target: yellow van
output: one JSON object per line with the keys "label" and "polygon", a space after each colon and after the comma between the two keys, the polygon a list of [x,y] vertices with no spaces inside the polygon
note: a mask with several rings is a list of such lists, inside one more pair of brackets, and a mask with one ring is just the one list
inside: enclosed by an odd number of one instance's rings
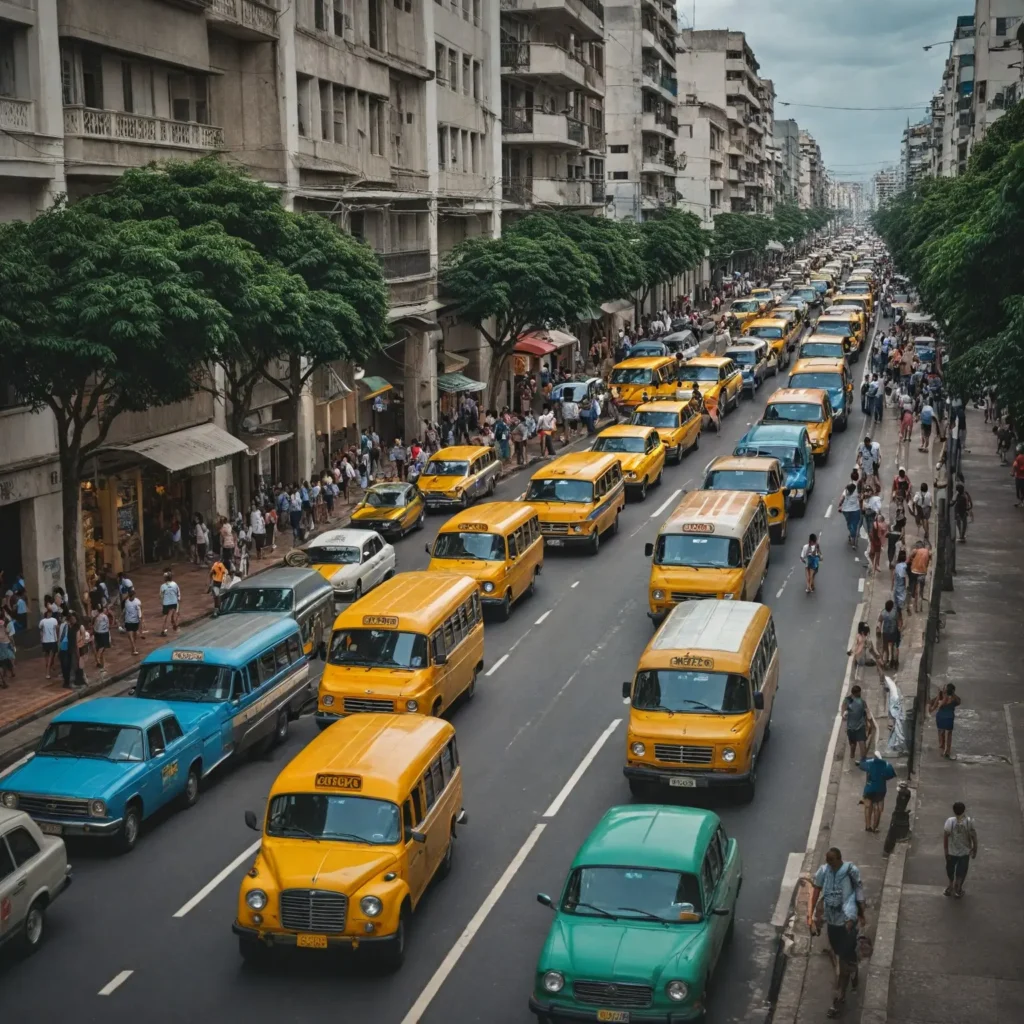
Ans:
{"label": "yellow van", "polygon": [[657,623],[678,603],[715,598],[727,600],[759,600],[769,564],[770,546],[767,513],[763,499],[755,493],[697,490],[685,495],[660,529],[656,542],[645,544],[645,555],[653,558],[649,584],[650,617]]}
{"label": "yellow van", "polygon": [[537,510],[526,503],[510,502],[481,503],[469,513],[457,513],[442,526],[432,545],[426,544],[426,551],[431,557],[428,570],[472,576],[479,583],[484,608],[493,607],[502,621],[508,618],[513,603],[534,590],[536,578],[542,570],[544,545]]}
{"label": "yellow van", "polygon": [[602,534],[618,532],[620,514],[625,502],[625,490],[622,470],[618,458],[612,454],[586,451],[567,454],[556,458],[535,472],[522,498],[536,509],[539,516],[541,533],[546,543],[554,547],[573,545],[587,545],[591,554],[599,552]]}
{"label": "yellow van", "polygon": [[804,358],[797,361],[791,373],[787,386],[791,388],[812,389],[823,389],[828,393],[837,430],[844,431],[847,427],[852,408],[853,385],[851,375],[845,359],[831,358]]}
{"label": "yellow van", "polygon": [[444,507],[467,507],[473,501],[482,496],[492,497],[501,471],[501,464],[493,448],[486,446],[453,446],[439,450],[429,458],[417,482],[417,486],[423,497],[428,511]]}
{"label": "yellow van", "polygon": [[458,825],[465,823],[463,784],[454,727],[443,719],[366,713],[340,722],[310,741],[280,773],[272,786],[262,826],[253,811],[246,811],[245,822],[263,836],[254,863],[241,883],[234,929],[243,960],[259,963],[277,947],[305,950],[367,947],[392,970],[402,966],[409,920],[433,877],[445,877],[452,867]]}
{"label": "yellow van", "polygon": [[738,407],[743,388],[742,371],[738,364],[729,358],[706,356],[700,356],[686,361],[679,370],[679,389],[685,393],[691,392],[696,385],[708,410],[717,410],[714,415],[720,420],[730,411]]}
{"label": "yellow van", "polygon": [[778,642],[771,611],[761,603],[714,601],[691,602],[677,606],[652,638],[641,657],[633,681],[623,683],[622,696],[630,701],[624,772],[634,795],[645,796],[652,789],[738,787],[744,800],[753,800],[760,754],[768,737],[779,678]]}
{"label": "yellow van", "polygon": [[872,315],[873,303],[872,296],[868,293],[861,294],[843,293],[835,297],[832,305],[843,306],[855,306],[863,311],[866,320],[869,321]]}
{"label": "yellow van", "polygon": [[815,459],[819,464],[825,463],[829,457],[834,426],[831,403],[827,391],[819,388],[779,388],[768,399],[761,423],[770,424],[794,423],[806,425]]}
{"label": "yellow van", "polygon": [[484,631],[478,582],[470,576],[426,571],[400,573],[342,611],[336,619],[318,695],[317,724],[323,730],[339,718],[361,712],[409,713],[438,716],[460,697],[472,698],[484,656]]}
{"label": "yellow van", "polygon": [[768,517],[770,538],[772,543],[783,544],[787,538],[789,513],[788,506],[789,489],[785,486],[786,472],[777,458],[763,456],[732,456],[717,457],[706,468],[702,489],[706,491],[741,491],[760,494],[764,501]]}
{"label": "yellow van", "polygon": [[681,462],[684,453],[698,449],[702,426],[702,418],[693,402],[673,399],[656,401],[640,405],[635,411],[630,422],[636,426],[655,427],[665,449],[666,459],[676,463]]}
{"label": "yellow van", "polygon": [[612,453],[619,459],[626,487],[642,500],[646,498],[648,487],[661,484],[666,455],[658,431],[652,427],[645,427],[628,424],[620,424],[608,427],[601,431],[594,443],[591,451]]}
{"label": "yellow van", "polygon": [[643,402],[652,399],[659,394],[674,396],[676,360],[670,356],[629,358],[615,365],[610,376],[610,385],[617,405],[628,412]]}
{"label": "yellow van", "polygon": [[780,369],[787,367],[790,359],[789,352],[795,338],[799,336],[800,328],[796,321],[788,318],[770,316],[753,321],[743,332],[743,336],[755,338],[765,341],[769,348],[769,366],[773,368],[773,374],[777,375]]}
{"label": "yellow van", "polygon": [[838,307],[834,307],[820,317],[814,329],[816,335],[830,335],[841,340],[846,338],[850,341],[844,345],[845,351],[849,353],[852,361],[856,361],[863,346],[865,338],[865,318],[862,312],[855,312],[851,309],[843,312]]}

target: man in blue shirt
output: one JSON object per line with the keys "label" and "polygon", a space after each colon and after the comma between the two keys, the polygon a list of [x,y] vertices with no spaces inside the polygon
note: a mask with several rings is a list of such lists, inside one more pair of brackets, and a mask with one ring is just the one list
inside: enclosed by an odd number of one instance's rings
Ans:
{"label": "man in blue shirt", "polygon": [[878,833],[887,790],[887,781],[896,777],[896,772],[892,765],[876,753],[874,757],[862,759],[858,766],[867,776],[863,792],[862,803],[864,807],[865,831]]}

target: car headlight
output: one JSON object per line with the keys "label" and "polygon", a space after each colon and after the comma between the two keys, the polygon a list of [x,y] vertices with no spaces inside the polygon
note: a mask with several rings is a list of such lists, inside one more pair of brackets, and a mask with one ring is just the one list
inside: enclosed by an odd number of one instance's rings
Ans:
{"label": "car headlight", "polygon": [[723,599],[726,600],[733,600],[735,596],[734,594],[730,593],[727,593],[723,594]]}
{"label": "car headlight", "polygon": [[253,889],[246,893],[245,901],[247,906],[254,911],[261,911],[267,906],[268,900],[267,895],[262,889]]}
{"label": "car headlight", "polygon": [[334,697],[328,693],[321,698],[321,702],[323,706],[328,707],[333,706],[334,702]]}
{"label": "car headlight", "polygon": [[418,701],[414,699],[406,700],[406,710],[410,712],[414,712],[418,711],[419,707]]}
{"label": "car headlight", "polygon": [[799,488],[797,489],[791,489],[790,494],[790,498],[803,498],[804,494],[804,489]]}
{"label": "car headlight", "polygon": [[780,510],[774,507],[770,507],[768,510],[770,517],[778,517],[780,514]]}
{"label": "car headlight", "polygon": [[483,584],[483,589],[485,593],[492,593],[495,589],[494,583],[488,581]]}
{"label": "car headlight", "polygon": [[573,533],[578,533],[582,532],[582,526],[578,525],[572,525],[571,529]]}
{"label": "car headlight", "polygon": [[548,971],[543,975],[542,984],[544,990],[550,993],[556,993],[561,991],[565,982],[564,977],[559,971]]}
{"label": "car headlight", "polygon": [[10,792],[4,792],[1,799],[4,807],[11,809],[16,809],[18,806],[18,797],[16,793]]}
{"label": "car headlight", "polygon": [[688,987],[686,983],[680,980],[673,980],[667,983],[665,990],[667,996],[672,1000],[676,1002],[681,1002],[685,1000],[689,993]]}
{"label": "car headlight", "polygon": [[103,800],[96,799],[89,802],[89,812],[92,817],[102,818],[107,816],[107,806]]}
{"label": "car headlight", "polygon": [[734,761],[736,756],[735,750],[727,747],[723,749],[721,757],[724,761],[730,763]]}
{"label": "car headlight", "polygon": [[635,741],[630,745],[630,750],[633,755],[640,757],[644,756],[646,752],[646,748],[644,743],[640,741]]}
{"label": "car headlight", "polygon": [[377,896],[365,896],[360,901],[360,908],[367,917],[376,917],[380,915],[383,909],[382,901]]}
{"label": "car headlight", "polygon": [[657,601],[664,600],[665,596],[665,591],[658,589],[652,590],[652,598]]}

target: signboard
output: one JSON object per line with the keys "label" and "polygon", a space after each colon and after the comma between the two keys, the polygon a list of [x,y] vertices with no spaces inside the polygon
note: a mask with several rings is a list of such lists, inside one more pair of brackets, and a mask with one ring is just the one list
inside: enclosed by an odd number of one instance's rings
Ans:
{"label": "signboard", "polygon": [[343,791],[359,791],[362,787],[362,779],[358,776],[329,773],[318,773],[315,778],[315,787]]}
{"label": "signboard", "polygon": [[712,658],[690,655],[674,657],[669,661],[673,668],[713,670],[716,661]]}
{"label": "signboard", "polygon": [[716,531],[713,523],[698,523],[684,523],[681,528],[683,533],[700,534],[712,534]]}
{"label": "signboard", "polygon": [[394,616],[364,615],[363,618],[363,624],[367,626],[374,626],[388,628],[397,628],[399,624],[399,618]]}
{"label": "signboard", "polygon": [[123,532],[129,534],[136,532],[136,510],[134,505],[122,506],[117,509],[117,521],[118,529]]}
{"label": "signboard", "polygon": [[183,651],[173,651],[171,655],[172,662],[202,662],[206,659],[203,651]]}

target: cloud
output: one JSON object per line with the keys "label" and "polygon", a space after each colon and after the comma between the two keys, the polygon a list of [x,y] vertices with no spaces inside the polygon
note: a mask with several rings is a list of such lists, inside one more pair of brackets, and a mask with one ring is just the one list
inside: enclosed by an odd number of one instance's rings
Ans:
{"label": "cloud", "polygon": [[[898,162],[901,133],[907,122],[920,120],[931,97],[940,86],[948,45],[940,45],[925,53],[922,46],[951,38],[957,16],[973,12],[972,0],[695,0],[679,0],[679,26],[689,27],[695,12],[697,30],[725,28],[743,32],[758,61],[762,77],[772,79],[777,96],[775,118],[795,118],[820,144],[825,164],[838,179],[868,179],[882,164]],[[920,108],[898,111],[849,111],[821,109],[817,107],[903,107],[919,104]]]}

